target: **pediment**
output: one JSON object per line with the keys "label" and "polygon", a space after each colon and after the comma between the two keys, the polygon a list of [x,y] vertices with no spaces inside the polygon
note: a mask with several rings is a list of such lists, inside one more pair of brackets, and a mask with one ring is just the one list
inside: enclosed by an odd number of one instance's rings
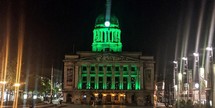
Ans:
{"label": "pediment", "polygon": [[137,62],[141,60],[136,58],[135,58],[119,54],[109,53],[103,53],[99,54],[96,54],[92,56],[84,57],[83,57],[78,60],[83,61],[95,61],[99,62],[108,61],[106,62],[110,61],[108,62],[115,61],[119,61],[117,62],[122,61],[130,61]]}

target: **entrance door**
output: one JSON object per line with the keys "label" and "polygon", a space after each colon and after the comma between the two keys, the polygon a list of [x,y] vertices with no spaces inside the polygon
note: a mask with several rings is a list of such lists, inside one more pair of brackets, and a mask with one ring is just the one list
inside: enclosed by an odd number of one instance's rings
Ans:
{"label": "entrance door", "polygon": [[134,93],[131,97],[132,101],[132,103],[136,103],[136,98]]}
{"label": "entrance door", "polygon": [[111,95],[107,95],[106,100],[107,103],[111,103]]}

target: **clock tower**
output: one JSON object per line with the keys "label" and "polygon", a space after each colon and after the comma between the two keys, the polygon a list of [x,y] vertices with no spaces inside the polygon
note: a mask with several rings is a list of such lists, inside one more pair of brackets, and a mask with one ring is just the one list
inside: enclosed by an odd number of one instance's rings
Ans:
{"label": "clock tower", "polygon": [[93,36],[92,51],[95,52],[121,52],[122,50],[121,35],[121,31],[119,27],[119,22],[117,17],[113,15],[110,16],[110,20],[106,20],[105,16],[106,15],[102,14],[98,16],[96,20],[95,27],[93,31]]}

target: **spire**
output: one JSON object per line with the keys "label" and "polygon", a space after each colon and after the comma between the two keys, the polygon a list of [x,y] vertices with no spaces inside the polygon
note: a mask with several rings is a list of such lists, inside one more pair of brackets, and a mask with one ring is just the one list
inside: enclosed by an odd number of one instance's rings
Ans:
{"label": "spire", "polygon": [[108,27],[110,26],[110,22],[111,12],[111,0],[106,0],[106,11],[105,22],[105,26]]}

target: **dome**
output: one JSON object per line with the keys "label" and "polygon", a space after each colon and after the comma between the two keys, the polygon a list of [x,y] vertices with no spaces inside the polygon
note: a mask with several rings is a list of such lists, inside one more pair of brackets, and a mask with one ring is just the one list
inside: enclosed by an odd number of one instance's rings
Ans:
{"label": "dome", "polygon": [[[96,18],[95,27],[105,27],[104,22],[105,24],[106,18],[105,20],[105,16],[106,15],[102,14],[100,15]],[[115,27],[119,28],[119,22],[117,17],[113,15],[111,15],[110,20],[110,27]]]}

